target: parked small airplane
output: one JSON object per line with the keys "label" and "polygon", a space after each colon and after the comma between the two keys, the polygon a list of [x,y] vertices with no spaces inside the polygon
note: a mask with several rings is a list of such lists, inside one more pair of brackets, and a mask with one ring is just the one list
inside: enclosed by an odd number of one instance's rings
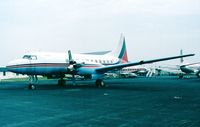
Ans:
{"label": "parked small airplane", "polygon": [[[181,62],[180,69],[180,70],[186,74],[191,74],[196,75],[199,79],[200,75],[200,62],[192,63],[184,63],[184,61],[182,57],[180,61]],[[183,55],[183,51],[181,49],[180,54],[181,55]],[[182,76],[179,77],[182,78],[183,78],[183,74]]]}
{"label": "parked small airplane", "polygon": [[[192,63],[185,63],[183,58],[180,58],[180,63],[175,65],[168,65],[156,67],[155,70],[164,72],[169,73],[173,75],[177,75],[180,77],[178,78],[183,78],[184,76],[195,75],[198,77],[200,77],[200,62]],[[183,51],[181,49],[180,51],[180,55],[183,55]]]}
{"label": "parked small airplane", "polygon": [[170,65],[167,65],[163,66],[155,67],[154,69],[158,74],[159,75],[162,73],[170,75],[174,75],[179,76],[179,78],[183,76],[184,75],[186,74],[180,70],[180,66]]}
{"label": "parked small airplane", "polygon": [[73,81],[75,84],[75,80],[74,76],[77,75],[83,76],[90,79],[96,80],[96,85],[97,87],[101,87],[105,86],[103,79],[104,75],[106,72],[110,72],[121,69],[125,67],[140,65],[145,64],[162,61],[180,58],[185,57],[194,56],[194,54],[182,55],[150,60],[145,60],[147,61],[142,60],[137,62],[128,62],[127,52],[126,48],[125,37],[122,35],[120,39],[119,43],[116,49],[108,53],[102,55],[92,54],[91,53],[87,54],[72,54],[70,50],[69,50],[67,55],[67,53],[61,53],[39,52],[25,54],[21,59],[14,60],[8,63],[7,70],[16,73],[29,75],[30,77],[29,89],[35,89],[35,85],[37,82],[37,75],[40,75],[45,76],[48,78],[59,78],[58,83],[60,85],[64,85],[65,83],[65,79],[64,81],[65,74],[71,74],[74,80]]}
{"label": "parked small airplane", "polygon": [[119,71],[119,75],[120,77],[131,78],[137,77],[139,75],[143,75],[143,76],[147,74],[148,70],[146,67],[140,65],[138,66],[132,66],[123,68]]}
{"label": "parked small airplane", "polygon": [[[188,75],[188,74],[195,75],[199,78],[200,76],[200,62],[196,62],[198,63],[194,63],[184,64],[180,66],[180,70],[183,72]],[[182,78],[183,78],[183,74],[182,76],[179,77]]]}

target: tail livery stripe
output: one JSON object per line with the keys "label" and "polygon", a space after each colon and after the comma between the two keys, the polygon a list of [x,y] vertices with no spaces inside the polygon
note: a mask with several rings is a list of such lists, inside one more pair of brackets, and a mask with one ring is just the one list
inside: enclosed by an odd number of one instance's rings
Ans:
{"label": "tail livery stripe", "polygon": [[125,63],[129,61],[128,60],[126,48],[125,38],[123,38],[123,43],[121,51],[118,57],[119,58],[121,59],[121,63]]}

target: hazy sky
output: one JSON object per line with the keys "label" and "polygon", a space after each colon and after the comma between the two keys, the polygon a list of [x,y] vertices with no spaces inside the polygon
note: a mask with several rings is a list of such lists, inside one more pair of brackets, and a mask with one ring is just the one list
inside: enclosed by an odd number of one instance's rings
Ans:
{"label": "hazy sky", "polygon": [[[67,52],[69,49],[73,52],[90,52],[95,51],[110,50],[117,45],[121,33],[124,33],[126,40],[129,60],[134,61],[136,60],[156,58],[168,56],[178,55],[180,49],[183,49],[185,53],[197,53],[195,57],[186,59],[185,61],[200,61],[200,0],[0,0],[0,52],[1,66],[5,65],[11,60],[20,57],[26,52],[35,51]],[[174,61],[178,63],[178,59]]]}

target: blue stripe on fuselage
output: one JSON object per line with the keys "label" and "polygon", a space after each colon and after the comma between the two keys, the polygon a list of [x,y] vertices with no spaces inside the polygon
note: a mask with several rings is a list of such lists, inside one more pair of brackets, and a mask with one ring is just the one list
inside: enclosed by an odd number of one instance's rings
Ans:
{"label": "blue stripe on fuselage", "polygon": [[[41,75],[56,74],[60,74],[62,73],[67,74],[68,72],[67,67],[70,65],[66,63],[33,63],[31,64],[27,64],[13,65],[5,67],[9,70],[7,71],[10,71],[16,73],[22,74],[33,75]],[[82,72],[81,73],[87,72],[91,72],[90,69],[93,70],[96,68],[101,67],[101,65],[99,64],[84,64],[81,68],[83,69],[78,69]],[[117,64],[121,62],[119,60],[117,63],[111,64],[103,64],[103,66],[107,66]]]}

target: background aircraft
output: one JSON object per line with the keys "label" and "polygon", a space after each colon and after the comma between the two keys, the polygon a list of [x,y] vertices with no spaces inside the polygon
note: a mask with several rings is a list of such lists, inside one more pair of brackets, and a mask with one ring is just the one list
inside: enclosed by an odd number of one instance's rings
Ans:
{"label": "background aircraft", "polygon": [[135,77],[139,76],[137,75],[142,75],[143,76],[147,74],[148,70],[146,67],[140,65],[138,66],[132,66],[123,68],[119,71],[119,75],[122,77],[130,78]]}
{"label": "background aircraft", "polygon": [[[196,63],[184,64],[180,66],[180,70],[186,74],[187,75],[196,75],[199,79],[200,75],[200,62]],[[183,74],[182,76],[179,78],[183,78]]]}
{"label": "background aircraft", "polygon": [[[181,62],[180,69],[180,70],[186,74],[190,74],[195,75],[198,77],[200,77],[200,62],[192,63],[184,63],[184,59],[182,57],[180,61]],[[183,51],[181,49],[180,54],[181,55],[183,55]],[[181,76],[180,78],[182,78]]]}
{"label": "background aircraft", "polygon": [[[177,75],[180,77],[178,78],[183,78],[184,76],[195,75],[198,77],[200,77],[200,62],[192,63],[188,63],[184,62],[184,59],[182,58],[180,58],[180,63],[176,65],[168,65],[156,67],[154,67],[155,70],[160,71],[167,72],[171,74]],[[183,51],[181,49],[180,51],[180,55],[183,55]]]}
{"label": "background aircraft", "polygon": [[110,72],[121,69],[125,67],[140,65],[145,64],[162,61],[180,58],[183,57],[193,56],[194,54],[183,55],[163,58],[150,60],[145,61],[143,60],[136,62],[128,62],[127,52],[126,48],[125,37],[122,35],[120,39],[119,43],[116,49],[110,52],[103,55],[91,54],[73,54],[69,50],[67,55],[67,53],[60,53],[40,52],[30,53],[25,55],[20,59],[14,60],[9,63],[6,70],[16,73],[29,75],[30,77],[30,81],[29,88],[31,89],[35,89],[34,83],[35,84],[36,84],[38,79],[37,80],[37,75],[40,75],[45,76],[48,78],[59,78],[58,82],[59,86],[65,84],[65,79],[64,81],[65,74],[71,74],[73,78],[74,84],[75,82],[75,75],[78,75],[83,76],[90,79],[96,80],[96,86],[98,87],[102,86],[101,87],[105,86],[104,81],[103,83],[104,74],[108,72]]}
{"label": "background aircraft", "polygon": [[[135,66],[123,68],[119,71],[118,75],[122,77],[137,77],[137,75],[146,75],[146,77],[151,77],[156,75],[157,73],[158,75],[162,73],[162,74],[175,75],[179,76],[179,78],[183,78],[184,75],[197,75],[195,76],[200,77],[200,62],[194,63],[184,63],[184,59],[182,58],[180,58],[180,64],[174,65],[168,65],[162,66],[164,65],[158,66],[158,67],[154,65],[150,67],[148,67],[148,70],[146,67],[139,65],[140,66]],[[183,51],[181,49],[180,51],[180,55],[183,55]]]}

